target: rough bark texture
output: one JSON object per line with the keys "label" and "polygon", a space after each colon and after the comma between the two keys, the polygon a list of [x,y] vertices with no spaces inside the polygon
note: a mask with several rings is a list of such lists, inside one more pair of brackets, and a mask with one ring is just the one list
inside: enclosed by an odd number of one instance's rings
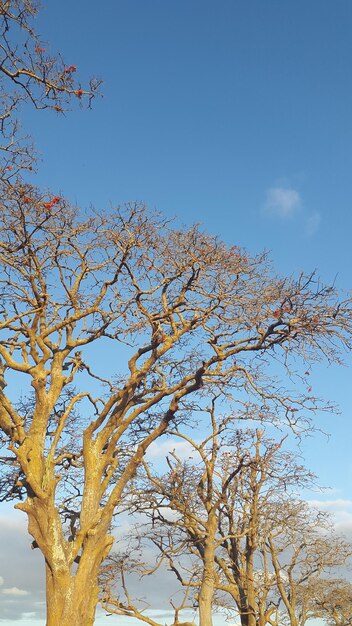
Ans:
{"label": "rough bark texture", "polygon": [[95,613],[98,596],[98,590],[96,582],[96,573],[92,572],[88,573],[86,577],[80,577],[79,579],[68,572],[53,572],[46,564],[47,604],[47,626],[72,626],[72,624],[79,626],[92,626],[94,622]]}
{"label": "rough bark texture", "polygon": [[217,529],[217,518],[213,511],[209,516],[207,528],[207,536],[204,542],[204,565],[202,579],[199,594],[199,626],[213,626],[212,615],[212,611],[214,592],[214,569],[215,547],[215,536]]}
{"label": "rough bark texture", "polygon": [[95,612],[99,594],[98,576],[101,563],[107,555],[112,545],[113,539],[108,533],[108,529],[104,523],[94,529],[87,532],[81,546],[81,555],[77,555],[74,543],[67,540],[64,536],[62,529],[62,525],[58,510],[51,501],[34,498],[18,506],[27,513],[29,522],[28,529],[30,533],[34,538],[33,547],[40,547],[45,559],[46,580],[47,626],[90,626],[94,624]]}

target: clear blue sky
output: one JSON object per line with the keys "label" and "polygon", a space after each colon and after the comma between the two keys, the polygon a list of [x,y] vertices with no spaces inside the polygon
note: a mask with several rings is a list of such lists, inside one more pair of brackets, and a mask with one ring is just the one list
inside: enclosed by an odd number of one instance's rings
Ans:
{"label": "clear blue sky", "polygon": [[[26,111],[25,122],[32,131],[43,160],[39,175],[40,184],[65,195],[82,206],[94,205],[100,208],[130,200],[142,200],[187,223],[200,220],[208,231],[219,233],[229,244],[243,245],[253,252],[269,248],[278,271],[285,273],[316,268],[326,281],[336,278],[340,288],[351,290],[352,104],[352,0],[250,0],[107,0],[101,3],[92,0],[51,2],[43,0],[44,7],[38,19],[37,29],[54,50],[61,50],[68,64],[76,64],[83,82],[92,73],[104,78],[103,97],[95,103],[92,111],[74,111],[66,117]],[[320,474],[323,484],[334,487],[333,495],[321,497],[352,500],[350,448],[351,429],[351,369],[320,368],[312,381],[316,391],[340,403],[343,416],[321,422],[333,434],[329,442],[319,436],[303,445],[308,464]],[[352,520],[346,503],[346,523]]]}

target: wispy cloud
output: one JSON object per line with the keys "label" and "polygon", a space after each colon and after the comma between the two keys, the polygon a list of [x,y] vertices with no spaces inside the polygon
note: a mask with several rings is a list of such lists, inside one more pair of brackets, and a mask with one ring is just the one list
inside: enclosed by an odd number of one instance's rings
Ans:
{"label": "wispy cloud", "polygon": [[340,498],[332,500],[326,500],[312,499],[307,502],[312,506],[319,507],[317,508],[328,510],[335,512],[336,510],[347,509],[352,507],[352,499],[347,499]]}
{"label": "wispy cloud", "polygon": [[301,226],[301,232],[303,236],[312,237],[317,231],[320,225],[321,219],[321,214],[318,210],[311,211],[306,207],[299,191],[291,186],[287,183],[281,183],[281,185],[273,186],[267,189],[266,194],[266,198],[261,211],[268,217],[274,219],[279,220],[284,223],[296,217],[297,225]]}
{"label": "wispy cloud", "polygon": [[265,206],[265,212],[269,214],[277,216],[283,219],[290,218],[296,214],[302,205],[301,197],[298,191],[292,188],[284,187],[272,187],[267,190]]}
{"label": "wispy cloud", "polygon": [[309,500],[308,504],[320,510],[326,511],[331,514],[334,525],[337,531],[342,533],[351,538],[352,532],[352,500],[350,499],[337,498],[333,500]]}
{"label": "wispy cloud", "polygon": [[17,588],[18,587],[13,587],[9,588],[5,588],[1,590],[2,594],[6,595],[15,596],[25,596],[29,595],[29,592],[25,590]]}
{"label": "wispy cloud", "polygon": [[312,235],[316,232],[319,227],[321,220],[321,216],[319,212],[318,211],[314,211],[313,213],[306,218],[305,229],[305,233],[308,237]]}

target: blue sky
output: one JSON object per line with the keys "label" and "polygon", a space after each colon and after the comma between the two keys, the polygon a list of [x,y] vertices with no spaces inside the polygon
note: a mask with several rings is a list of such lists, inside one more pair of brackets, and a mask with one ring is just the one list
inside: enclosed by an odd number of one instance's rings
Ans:
{"label": "blue sky", "polygon": [[[105,207],[131,200],[141,200],[186,223],[200,221],[208,231],[220,234],[230,245],[239,244],[254,252],[269,248],[277,270],[282,273],[316,269],[326,282],[335,281],[344,290],[351,290],[352,169],[352,6],[349,0],[329,1],[227,0],[216,3],[208,0],[118,0],[105,2],[103,11],[92,1],[71,3],[65,0],[45,6],[38,19],[38,29],[54,49],[61,49],[67,62],[77,65],[83,82],[91,73],[104,78],[103,95],[90,111],[73,111],[65,117],[32,112],[26,115],[26,123],[32,127],[43,162],[40,169],[40,182],[83,206]],[[350,420],[350,371],[321,367],[313,381],[316,391],[340,402],[345,418],[334,417],[325,428],[341,435],[339,439],[309,445],[309,453],[325,484],[348,489],[352,472],[348,461]],[[326,465],[327,455],[338,472],[338,486]],[[324,450],[324,465],[320,468],[320,450]]]}
{"label": "blue sky", "polygon": [[[326,281],[336,280],[341,289],[351,290],[352,102],[352,4],[350,0],[291,0],[218,0],[107,0],[103,3],[62,0],[58,2],[45,2],[36,27],[53,50],[61,50],[68,64],[76,64],[83,83],[92,73],[104,78],[103,97],[95,102],[92,112],[75,110],[65,117],[26,110],[23,124],[33,132],[42,161],[37,182],[83,206],[107,207],[130,200],[141,200],[186,223],[201,222],[206,230],[220,234],[229,244],[245,246],[252,252],[269,249],[278,272],[285,273],[316,269]],[[350,459],[351,419],[351,369],[329,368],[319,367],[311,378],[316,392],[339,402],[343,415],[325,417],[320,424],[333,435],[327,440],[319,435],[302,444],[308,463],[334,491],[318,498],[346,502],[346,512],[350,511],[352,467]]]}
{"label": "blue sky", "polygon": [[[140,199],[187,220],[201,220],[211,230],[216,230],[252,249],[270,248],[281,269],[318,265],[328,275],[346,270],[347,237],[350,223],[351,169],[351,36],[352,8],[350,2],[300,1],[227,1],[215,3],[207,1],[128,0],[104,2],[104,11],[97,11],[95,2],[67,2],[54,3],[43,11],[39,21],[40,29],[55,48],[63,48],[67,61],[77,64],[83,78],[94,72],[104,78],[103,99],[96,103],[92,112],[76,112],[65,118],[33,114],[32,121],[39,147],[44,156],[43,183],[59,187],[82,203],[104,204]],[[267,190],[274,187],[294,188],[302,199],[294,220],[266,219],[259,211],[265,203]],[[306,221],[315,217],[320,236],[309,237]],[[328,259],[332,252],[333,268]]]}

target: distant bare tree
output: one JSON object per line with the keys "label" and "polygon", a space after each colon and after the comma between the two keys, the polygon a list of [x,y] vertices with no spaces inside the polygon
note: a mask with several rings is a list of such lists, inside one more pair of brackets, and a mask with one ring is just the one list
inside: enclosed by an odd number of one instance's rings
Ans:
{"label": "distant bare tree", "polygon": [[309,618],[316,617],[316,594],[326,576],[332,575],[348,562],[352,554],[352,544],[334,531],[332,520],[326,513],[312,509],[306,502],[294,501],[273,508],[272,512],[268,511],[267,518],[267,526],[265,530],[265,548],[275,574],[275,582],[290,626],[304,626]]}
{"label": "distant bare tree", "polygon": [[184,433],[179,435],[190,447],[190,458],[182,461],[173,450],[168,456],[169,473],[158,475],[144,462],[149,483],[136,492],[135,509],[150,518],[151,522],[139,528],[140,542],[151,541],[158,551],[155,568],[144,566],[144,574],[150,575],[165,564],[174,573],[179,584],[190,592],[199,611],[199,626],[211,625],[214,606],[221,606],[233,613],[234,604],[242,626],[276,626],[287,622],[292,626],[303,626],[309,618],[316,616],[315,589],[324,576],[333,575],[337,568],[344,566],[352,553],[352,545],[332,530],[332,522],[327,515],[294,498],[292,489],[310,484],[313,478],[303,466],[299,466],[293,454],[281,450],[284,439],[280,442],[265,439],[263,430],[231,432],[231,420],[215,418],[214,405],[210,411],[212,419],[212,433],[199,444]]}
{"label": "distant bare tree", "polygon": [[340,579],[324,579],[319,581],[311,595],[312,603],[312,607],[315,617],[320,617],[330,626],[352,626],[352,585],[351,581]]}
{"label": "distant bare tree", "polygon": [[[149,483],[129,495],[136,509],[151,519],[150,525],[142,525],[139,531],[141,544],[147,537],[158,550],[156,569],[166,563],[184,589],[193,590],[194,603],[199,609],[200,626],[212,624],[213,606],[228,606],[227,596],[236,606],[243,626],[272,624],[277,611],[277,602],[272,604],[274,582],[272,573],[262,577],[263,567],[258,571],[263,524],[268,503],[279,500],[284,488],[311,483],[312,475],[302,466],[297,465],[292,454],[281,451],[281,444],[264,438],[264,431],[236,430],[233,418],[216,418],[214,402],[208,410],[211,417],[211,433],[201,442],[196,442],[188,435],[172,432],[189,444],[190,459],[182,461],[173,450],[168,456],[169,473],[160,475],[152,471],[148,464],[144,463]],[[154,569],[146,566],[143,571],[150,576]]]}

